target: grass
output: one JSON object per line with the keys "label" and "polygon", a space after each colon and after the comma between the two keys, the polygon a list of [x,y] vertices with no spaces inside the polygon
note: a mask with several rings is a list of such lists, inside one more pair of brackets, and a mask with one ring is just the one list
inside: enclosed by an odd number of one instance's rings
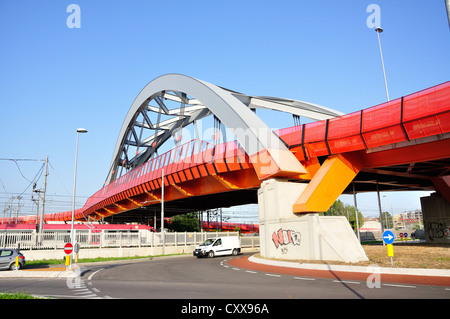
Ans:
{"label": "grass", "polygon": [[[375,264],[381,267],[408,268],[442,269],[450,269],[450,245],[412,244],[404,244],[394,245],[393,265],[391,265],[391,259],[387,254],[387,248],[381,244],[363,244],[362,246],[369,260],[369,261],[354,263],[350,265],[367,266]],[[348,263],[333,261],[299,260],[296,262],[305,263],[313,263],[343,265],[348,265]]]}
{"label": "grass", "polygon": [[[440,269],[450,269],[450,245],[411,244],[393,245],[394,254],[393,259],[394,267],[407,268],[417,268]],[[391,262],[390,257],[387,256],[387,250],[386,246],[380,245],[362,245],[371,263],[374,263],[382,267],[391,267]]]}
{"label": "grass", "polygon": [[16,293],[8,292],[2,292],[4,293],[0,293],[0,299],[42,299],[44,298],[34,296],[23,292]]}

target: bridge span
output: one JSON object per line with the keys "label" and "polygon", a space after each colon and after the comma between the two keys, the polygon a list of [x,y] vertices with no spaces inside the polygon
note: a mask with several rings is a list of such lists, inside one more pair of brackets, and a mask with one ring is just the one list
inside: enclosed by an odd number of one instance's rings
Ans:
{"label": "bridge span", "polygon": [[[164,188],[165,216],[200,210],[258,202],[258,192],[265,181],[278,180],[303,186],[291,204],[290,215],[295,216],[326,211],[342,193],[394,190],[435,190],[450,203],[450,81],[348,115],[307,102],[277,98],[249,96],[183,75],[169,74],[153,80],[139,94],[129,110],[119,134],[105,185],[88,199],[83,207],[75,210],[75,219],[80,221],[103,220],[120,222],[133,221],[144,222],[160,212],[163,184]],[[183,128],[209,115],[233,133],[235,141],[220,143],[208,143],[198,138],[182,144],[176,143],[173,149],[158,155],[158,150],[170,137],[178,141]],[[296,116],[312,118],[314,122],[273,131],[252,112],[258,107],[290,113]],[[72,215],[72,211],[44,215],[45,221],[70,221]],[[35,223],[35,217],[22,217],[21,222]]]}

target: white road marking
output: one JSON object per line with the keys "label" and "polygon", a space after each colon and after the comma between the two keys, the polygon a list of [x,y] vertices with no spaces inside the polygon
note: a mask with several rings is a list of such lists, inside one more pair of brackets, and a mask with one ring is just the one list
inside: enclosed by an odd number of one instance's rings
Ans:
{"label": "white road marking", "polygon": [[382,284],[385,286],[399,287],[404,288],[416,288],[416,286],[405,285],[391,284]]}
{"label": "white road marking", "polygon": [[87,280],[90,281],[95,274],[100,271],[104,269],[105,268],[102,268],[98,270],[93,273],[89,276]]}
{"label": "white road marking", "polygon": [[302,280],[306,280],[313,281],[317,279],[314,278],[310,278],[298,277],[294,277],[294,279]]}

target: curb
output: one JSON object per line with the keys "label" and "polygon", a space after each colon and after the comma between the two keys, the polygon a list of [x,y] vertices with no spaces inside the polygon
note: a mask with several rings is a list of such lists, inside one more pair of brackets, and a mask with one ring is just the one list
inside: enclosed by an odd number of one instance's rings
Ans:
{"label": "curb", "polygon": [[381,274],[396,275],[409,275],[422,276],[445,277],[450,277],[450,270],[444,269],[433,269],[411,268],[400,268],[380,267],[375,265],[363,266],[332,265],[320,264],[313,264],[282,261],[271,260],[259,258],[251,255],[248,259],[251,262],[267,265],[302,269],[319,270],[329,271],[352,272],[372,274],[375,267]]}
{"label": "curb", "polygon": [[67,278],[79,276],[73,271],[30,271],[24,270],[20,271],[13,271],[15,270],[5,273],[1,272],[0,274],[0,278]]}
{"label": "curb", "polygon": [[5,271],[0,271],[0,278],[68,278],[75,277],[79,276],[79,272],[75,271],[81,266],[77,266],[72,270],[68,270],[64,267],[59,267],[47,268],[44,270],[28,269]]}

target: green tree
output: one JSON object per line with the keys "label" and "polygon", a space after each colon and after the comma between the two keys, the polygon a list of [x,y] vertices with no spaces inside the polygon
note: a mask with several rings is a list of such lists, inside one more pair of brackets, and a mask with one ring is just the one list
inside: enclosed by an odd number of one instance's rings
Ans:
{"label": "green tree", "polygon": [[198,214],[196,213],[190,213],[186,214],[183,214],[174,216],[172,219],[171,223],[167,225],[167,228],[172,231],[177,232],[192,232],[199,231],[199,225]]}
{"label": "green tree", "polygon": [[[330,208],[325,214],[325,215],[332,216],[345,216],[348,220],[352,228],[352,229],[356,230],[357,225],[356,220],[355,207],[351,205],[342,203],[338,198],[333,204]],[[359,227],[361,227],[363,223],[363,218],[362,213],[358,210],[357,218],[358,218]]]}
{"label": "green tree", "polygon": [[384,229],[394,228],[393,227],[393,218],[389,212],[385,211],[383,212],[382,213],[382,224]]}

